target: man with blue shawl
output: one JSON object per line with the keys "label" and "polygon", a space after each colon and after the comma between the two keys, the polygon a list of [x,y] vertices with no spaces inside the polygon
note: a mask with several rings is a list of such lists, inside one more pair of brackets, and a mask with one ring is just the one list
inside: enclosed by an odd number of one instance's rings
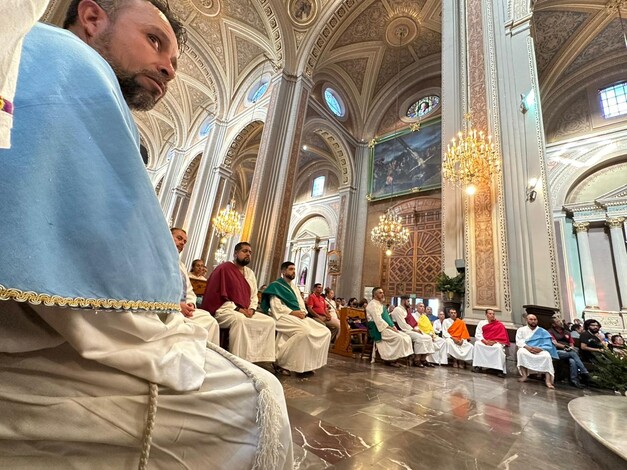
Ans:
{"label": "man with blue shawl", "polygon": [[517,330],[516,339],[516,344],[518,348],[517,355],[517,363],[519,371],[521,375],[520,382],[525,382],[530,373],[541,373],[545,374],[545,384],[550,389],[554,389],[554,372],[553,359],[559,359],[556,349],[553,343],[551,335],[544,329],[538,326],[538,321],[536,316],[532,314],[528,314],[526,319],[527,325],[522,327]]}
{"label": "man with blue shawl", "polygon": [[139,152],[139,136],[129,108],[149,111],[163,96],[174,77],[184,29],[161,0],[71,0],[63,30],[40,24],[31,29],[24,42],[16,92],[11,150],[0,150],[0,327],[0,468],[257,468],[292,468],[292,441],[282,389],[274,376],[207,343],[207,332],[197,325],[186,323],[178,310],[182,286],[176,250]]}

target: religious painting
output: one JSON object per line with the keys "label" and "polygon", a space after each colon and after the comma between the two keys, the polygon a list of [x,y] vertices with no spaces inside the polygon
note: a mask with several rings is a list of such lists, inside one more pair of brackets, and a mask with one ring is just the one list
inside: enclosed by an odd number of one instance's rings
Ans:
{"label": "religious painting", "polygon": [[294,21],[300,24],[305,24],[312,20],[316,12],[316,5],[314,0],[292,0],[290,6],[290,10],[289,10]]}
{"label": "religious painting", "polygon": [[338,250],[333,250],[328,252],[327,260],[328,274],[332,276],[336,276],[341,274],[341,254]]}
{"label": "religious painting", "polygon": [[439,96],[435,95],[431,95],[422,98],[411,105],[408,109],[406,115],[408,118],[415,119],[421,119],[426,117],[432,113],[437,110],[440,102]]}
{"label": "religious painting", "polygon": [[405,130],[372,141],[370,153],[370,163],[369,200],[382,199],[404,194],[437,188],[441,186],[441,160],[442,156],[441,137],[441,119],[436,119],[422,124],[418,131]]}

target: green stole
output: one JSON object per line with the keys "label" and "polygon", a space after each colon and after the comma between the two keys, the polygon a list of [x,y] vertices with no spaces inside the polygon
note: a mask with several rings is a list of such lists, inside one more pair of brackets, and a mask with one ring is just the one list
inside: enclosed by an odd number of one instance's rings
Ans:
{"label": "green stole", "polygon": [[295,293],[290,284],[281,277],[267,286],[262,295],[261,306],[264,313],[268,313],[270,306],[270,300],[271,296],[276,296],[289,308],[294,311],[302,310]]}
{"label": "green stole", "polygon": [[[381,333],[378,329],[374,321],[368,321],[368,329],[369,335],[373,338],[375,342],[379,342],[382,338]],[[382,316],[383,320],[391,327],[394,327],[394,324],[389,314],[387,307],[383,304],[383,309]]]}

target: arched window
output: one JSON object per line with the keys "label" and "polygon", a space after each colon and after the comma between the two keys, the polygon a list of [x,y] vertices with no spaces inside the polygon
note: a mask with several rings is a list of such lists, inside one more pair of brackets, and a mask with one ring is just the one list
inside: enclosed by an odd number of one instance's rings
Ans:
{"label": "arched window", "polygon": [[261,99],[268,89],[270,84],[269,79],[265,78],[259,81],[251,87],[247,96],[247,104],[249,105],[254,104]]}
{"label": "arched window", "polygon": [[326,104],[333,114],[341,118],[345,116],[345,107],[343,102],[341,98],[336,91],[331,88],[326,88],[324,91],[324,99]]}
{"label": "arched window", "polygon": [[599,90],[601,104],[603,116],[606,119],[627,114],[627,82],[624,82],[615,84]]}
{"label": "arched window", "polygon": [[201,124],[201,125],[199,129],[199,136],[202,137],[206,137],[209,133],[213,125],[213,122],[208,119]]}
{"label": "arched window", "polygon": [[419,119],[427,116],[433,112],[437,109],[440,103],[440,97],[436,95],[430,95],[432,96],[427,96],[420,99],[411,105],[406,112],[406,116],[411,119]]}
{"label": "arched window", "polygon": [[314,178],[312,186],[311,197],[314,198],[323,196],[324,192],[325,178],[325,176],[319,176],[315,178]]}

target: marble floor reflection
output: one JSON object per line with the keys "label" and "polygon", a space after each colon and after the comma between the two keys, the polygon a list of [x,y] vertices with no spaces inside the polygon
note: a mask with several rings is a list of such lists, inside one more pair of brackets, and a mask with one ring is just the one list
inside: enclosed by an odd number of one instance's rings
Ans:
{"label": "marble floor reflection", "polygon": [[602,395],[598,391],[580,390],[559,383],[553,392],[537,381],[519,384],[511,363],[507,380],[491,375],[446,367],[393,369],[379,363],[371,364],[364,360],[345,358],[330,354],[328,365],[308,378],[282,377],[292,429],[295,452],[296,470],[333,468],[338,469],[484,469],[523,470],[544,469],[599,470],[576,442],[573,422],[568,411],[568,402],[574,398],[586,395]]}

